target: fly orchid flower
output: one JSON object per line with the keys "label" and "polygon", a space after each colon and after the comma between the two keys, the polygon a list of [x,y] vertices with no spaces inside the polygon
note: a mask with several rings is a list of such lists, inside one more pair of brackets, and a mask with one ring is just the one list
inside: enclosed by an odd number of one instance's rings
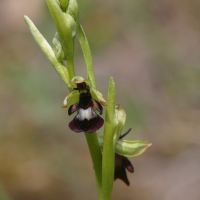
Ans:
{"label": "fly orchid flower", "polygon": [[80,94],[79,100],[80,101],[75,104],[70,106],[68,110],[68,114],[70,115],[74,113],[77,109],[79,111],[77,115],[74,118],[69,124],[69,128],[73,131],[78,132],[83,132],[92,133],[96,131],[102,127],[104,123],[104,121],[94,110],[94,109],[98,111],[101,115],[103,111],[103,109],[100,103],[92,98],[89,86],[84,82],[80,83],[77,83],[77,88],[74,90],[78,90]]}
{"label": "fly orchid flower", "polygon": [[[69,115],[73,114],[76,110],[78,113],[74,118],[69,124],[69,127],[72,131],[77,132],[83,132],[92,133],[98,130],[103,126],[104,122],[104,121],[94,110],[98,111],[100,115],[102,115],[103,109],[101,105],[106,105],[106,104],[105,100],[101,101],[102,100],[102,96],[100,96],[100,93],[89,86],[89,81],[85,80],[81,77],[75,77],[71,82],[72,84],[76,83],[77,87],[73,89],[72,93],[67,97],[66,98],[64,102],[65,106],[62,106],[65,108],[70,100],[71,99],[73,99],[73,102],[77,102],[74,105],[74,103],[69,107],[68,112]],[[94,97],[98,96],[100,100],[101,104],[96,100],[93,98],[91,93],[93,93]]]}
{"label": "fly orchid flower", "polygon": [[[126,169],[131,173],[135,172],[134,171],[134,167],[133,166],[127,157],[134,157],[138,156],[142,154],[149,149],[152,145],[151,143],[144,141],[135,140],[131,141],[122,139],[131,131],[131,128],[125,133],[121,135],[122,130],[124,126],[126,119],[126,114],[122,107],[119,105],[115,105],[115,114],[117,122],[116,128],[113,137],[115,148],[114,157],[114,161],[115,163],[113,167],[115,168],[114,173],[114,180],[119,179],[120,179],[125,182],[125,184],[129,186],[130,184],[128,178],[127,179]],[[99,135],[98,136],[99,144],[104,152],[103,148],[105,136]],[[110,144],[111,146],[112,148],[112,144]]]}
{"label": "fly orchid flower", "polygon": [[130,184],[128,178],[127,179],[126,169],[131,173],[135,172],[134,171],[134,168],[132,164],[128,158],[126,157],[133,157],[141,155],[143,153],[152,146],[152,144],[144,141],[133,141],[121,140],[131,131],[131,127],[127,132],[122,135],[120,135],[118,140],[116,144],[116,147],[115,152],[116,150],[115,157],[115,165],[114,180],[119,179],[120,179],[125,182],[125,183],[128,187]]}

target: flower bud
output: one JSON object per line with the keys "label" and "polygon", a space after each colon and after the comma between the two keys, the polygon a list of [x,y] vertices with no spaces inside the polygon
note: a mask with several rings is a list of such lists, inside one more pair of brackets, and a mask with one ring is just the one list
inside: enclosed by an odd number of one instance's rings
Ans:
{"label": "flower bud", "polygon": [[62,61],[66,60],[67,58],[63,50],[62,44],[58,33],[57,31],[54,37],[52,42],[53,44],[53,50],[55,55],[57,59],[57,60]]}
{"label": "flower bud", "polygon": [[59,0],[60,6],[63,12],[65,12],[68,6],[69,0]]}
{"label": "flower bud", "polygon": [[73,17],[73,18],[76,22],[77,25],[78,23],[78,5],[77,0],[69,0],[69,3],[67,8],[66,13]]}

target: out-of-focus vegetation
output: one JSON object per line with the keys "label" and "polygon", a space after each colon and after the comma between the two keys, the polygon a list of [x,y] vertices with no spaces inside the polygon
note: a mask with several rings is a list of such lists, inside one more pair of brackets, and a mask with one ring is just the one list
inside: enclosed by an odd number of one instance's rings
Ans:
{"label": "out-of-focus vegetation", "polygon": [[[131,139],[147,140],[153,143],[153,147],[145,154],[140,157],[131,159],[136,173],[128,175],[131,184],[129,188],[121,180],[115,181],[113,199],[118,200],[124,199],[129,200],[189,200],[200,200],[200,175],[199,171],[200,161],[199,156],[200,146],[200,40],[200,1],[196,0],[155,0],[143,1],[139,0],[125,1],[88,0],[79,2],[80,12],[80,21],[83,26],[91,46],[97,80],[98,88],[106,97],[109,78],[114,76],[117,88],[117,102],[127,111],[127,120],[124,132],[131,127],[132,131],[127,137]],[[8,195],[15,200],[64,200],[95,199],[97,195],[93,168],[85,140],[84,135],[71,132],[68,127],[70,119],[67,114],[67,110],[61,108],[63,100],[68,93],[66,86],[50,65],[33,39],[23,19],[23,14],[27,14],[50,42],[56,30],[44,1],[7,0],[0,2],[0,116],[0,183],[5,200]],[[86,76],[85,66],[79,45],[77,43],[75,63],[76,75]]]}

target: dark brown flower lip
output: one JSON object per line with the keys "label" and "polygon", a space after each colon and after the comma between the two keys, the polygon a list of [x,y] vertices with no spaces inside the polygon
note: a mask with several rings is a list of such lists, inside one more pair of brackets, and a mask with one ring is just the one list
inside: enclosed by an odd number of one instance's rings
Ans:
{"label": "dark brown flower lip", "polygon": [[[119,179],[121,179],[128,187],[130,184],[130,183],[127,176],[126,169],[131,173],[135,172],[134,171],[134,168],[132,164],[129,159],[116,153],[115,154],[115,167],[114,180]],[[132,129],[130,129],[132,128],[128,129],[128,131],[119,137],[119,140],[125,137]]]}
{"label": "dark brown flower lip", "polygon": [[104,120],[98,115],[93,111],[94,117],[89,120],[88,119],[80,120],[79,118],[79,114],[75,116],[73,120],[69,123],[69,127],[71,130],[80,133],[78,132],[83,132],[92,133],[96,131],[102,127],[104,123]]}
{"label": "dark brown flower lip", "polygon": [[130,161],[129,162],[128,158],[122,156],[116,153],[115,154],[115,165],[114,180],[119,179],[121,179],[128,187],[130,184],[130,183],[127,176],[126,169],[131,173],[132,173],[134,172],[134,168]]}

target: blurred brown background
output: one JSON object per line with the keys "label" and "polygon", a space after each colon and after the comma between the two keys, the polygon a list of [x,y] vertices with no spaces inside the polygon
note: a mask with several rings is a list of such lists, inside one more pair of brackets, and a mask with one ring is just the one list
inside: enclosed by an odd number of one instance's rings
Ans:
{"label": "blurred brown background", "polygon": [[[117,95],[116,103],[120,104],[127,112],[127,120],[124,131],[131,127],[132,131],[126,138],[145,140],[153,143],[153,147],[142,156],[130,159],[135,167],[135,174],[128,174],[131,184],[128,188],[122,181],[118,180],[114,183],[113,200],[200,200],[200,160],[199,155],[200,134],[200,37],[200,1],[196,0],[128,0],[124,1],[116,0],[88,0],[79,2],[80,19],[90,43],[91,47],[97,80],[98,88],[106,98],[109,79],[112,75],[116,81]],[[0,200],[80,200],[97,199],[97,192],[92,164],[84,135],[71,132],[67,126],[72,117],[68,117],[67,111],[61,108],[63,100],[69,93],[67,88],[43,54],[33,39],[23,19],[23,14],[28,15],[50,43],[56,31],[54,24],[44,1],[39,0],[31,1],[19,0],[15,1],[9,0],[5,1],[0,0],[0,102],[1,106],[0,113]],[[76,75],[86,76],[84,60],[77,41],[75,57]]]}

